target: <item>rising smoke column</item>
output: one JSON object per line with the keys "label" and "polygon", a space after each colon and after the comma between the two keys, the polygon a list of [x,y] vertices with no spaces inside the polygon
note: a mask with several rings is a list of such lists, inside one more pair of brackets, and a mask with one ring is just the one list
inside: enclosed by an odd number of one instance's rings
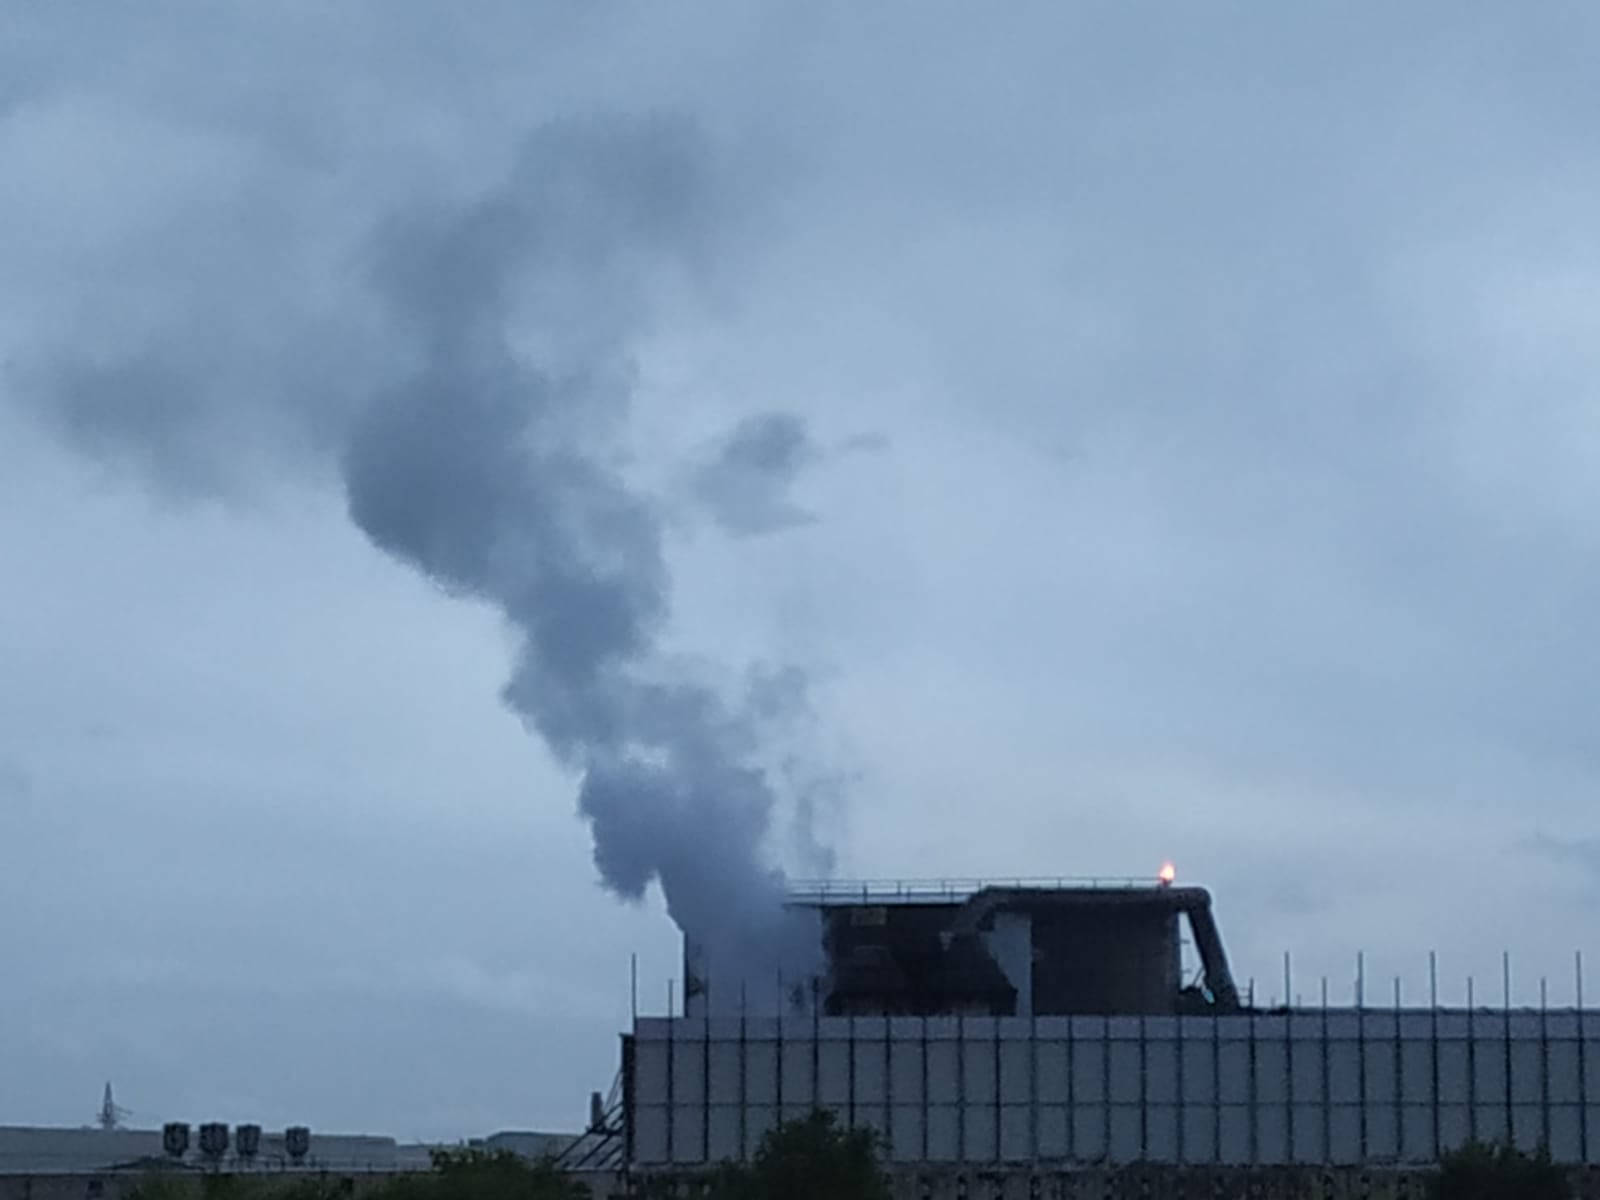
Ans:
{"label": "rising smoke column", "polygon": [[[670,605],[660,517],[650,500],[629,488],[607,455],[608,436],[626,415],[629,346],[660,268],[693,258],[706,217],[698,145],[686,129],[651,120],[637,125],[587,122],[550,127],[535,137],[505,188],[464,209],[398,222],[381,237],[373,275],[389,309],[416,350],[416,362],[356,420],[340,463],[350,515],[375,545],[455,593],[489,602],[502,612],[521,640],[518,658],[503,698],[564,764],[581,775],[578,808],[593,830],[595,864],[610,890],[634,900],[658,881],[675,921],[704,944],[721,1004],[738,988],[770,990],[773,972],[807,970],[814,948],[790,933],[782,912],[783,880],[764,857],[778,794],[759,761],[760,713],[673,668],[657,650]],[[512,341],[527,332],[539,358]]]}

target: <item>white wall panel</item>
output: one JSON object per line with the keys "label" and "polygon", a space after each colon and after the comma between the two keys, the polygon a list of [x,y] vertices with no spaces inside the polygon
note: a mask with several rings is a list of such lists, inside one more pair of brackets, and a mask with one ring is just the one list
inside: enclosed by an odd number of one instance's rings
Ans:
{"label": "white wall panel", "polygon": [[759,1148],[762,1140],[777,1124],[777,1109],[770,1105],[751,1105],[746,1110],[744,1137],[744,1156],[748,1158],[753,1156]]}
{"label": "white wall panel", "polygon": [[1466,1104],[1444,1104],[1439,1107],[1440,1149],[1445,1152],[1462,1146],[1472,1138],[1471,1112]]}
{"label": "white wall panel", "polygon": [[742,1152],[741,1124],[742,1112],[738,1105],[714,1105],[709,1109],[708,1118],[709,1139],[706,1162],[719,1162],[737,1158]]}
{"label": "white wall panel", "polygon": [[1255,1104],[1265,1107],[1283,1105],[1289,1102],[1288,1047],[1280,1040],[1258,1040],[1255,1045]]}
{"label": "white wall panel", "polygon": [[854,1069],[855,1079],[854,1093],[857,1105],[872,1105],[881,1106],[888,1102],[890,1096],[889,1079],[889,1044],[881,1039],[861,1042],[856,1048]]}
{"label": "white wall panel", "polygon": [[830,1040],[819,1043],[818,1067],[819,1097],[822,1104],[830,1106],[847,1104],[850,1098],[850,1047],[846,1042]]}
{"label": "white wall panel", "polygon": [[668,1098],[667,1087],[669,1049],[667,1043],[656,1041],[636,1041],[634,1049],[635,1092],[636,1102],[641,1105],[665,1104]]}
{"label": "white wall panel", "polygon": [[1279,1103],[1272,1106],[1258,1106],[1253,1115],[1256,1127],[1254,1161],[1264,1163],[1278,1164],[1290,1161],[1289,1130],[1289,1109],[1285,1104]]}
{"label": "white wall panel", "polygon": [[1178,1083],[1179,1079],[1178,1058],[1180,1046],[1176,1040],[1164,1040],[1148,1042],[1144,1050],[1145,1102],[1152,1104],[1177,1104],[1179,1095]]}
{"label": "white wall panel", "polygon": [[1433,1161],[1438,1156],[1434,1141],[1434,1111],[1431,1104],[1407,1104],[1402,1111],[1401,1160],[1410,1163],[1423,1163]]}
{"label": "white wall panel", "polygon": [[671,1161],[678,1163],[700,1163],[705,1161],[704,1142],[706,1123],[706,1112],[700,1105],[679,1105],[674,1108],[671,1116],[669,1141]]}
{"label": "white wall panel", "polygon": [[1290,1113],[1292,1120],[1291,1161],[1298,1163],[1319,1163],[1325,1161],[1325,1143],[1324,1139],[1325,1109],[1319,1105],[1295,1105]]}
{"label": "white wall panel", "polygon": [[1247,1103],[1250,1098],[1250,1045],[1243,1040],[1223,1040],[1218,1046],[1219,1099],[1223,1105]]}
{"label": "white wall panel", "polygon": [[925,1130],[924,1111],[921,1105],[906,1105],[896,1104],[890,1111],[890,1129],[891,1157],[894,1162],[920,1162],[925,1156],[924,1147]]}
{"label": "white wall panel", "polygon": [[1431,1104],[1433,1097],[1433,1080],[1434,1062],[1432,1041],[1424,1038],[1402,1042],[1401,1059],[1402,1087],[1402,1101],[1407,1104]]}
{"label": "white wall panel", "polygon": [[1297,1102],[1313,1101],[1321,1104],[1324,1086],[1324,1063],[1320,1038],[1307,1037],[1292,1044],[1292,1066],[1293,1074],[1292,1089]]}
{"label": "white wall panel", "polygon": [[1035,1111],[1030,1104],[1008,1104],[1001,1107],[1000,1126],[1000,1157],[1007,1162],[1030,1161],[1034,1156],[1033,1122]]}
{"label": "white wall panel", "polygon": [[998,1154],[998,1133],[999,1109],[992,1104],[973,1104],[962,1107],[963,1125],[962,1135],[963,1157],[965,1161],[982,1163],[994,1161]]}
{"label": "white wall panel", "polygon": [[1353,1041],[1330,1042],[1325,1047],[1328,1097],[1333,1105],[1353,1105],[1360,1101],[1361,1070],[1360,1065],[1360,1044]]}
{"label": "white wall panel", "polygon": [[1126,1163],[1138,1161],[1143,1157],[1143,1145],[1145,1130],[1142,1111],[1138,1106],[1114,1104],[1109,1109],[1109,1130],[1108,1158],[1114,1162]]}
{"label": "white wall panel", "polygon": [[[722,1020],[640,1021],[633,1049],[634,1158],[642,1164],[669,1160],[686,1164],[751,1154],[775,1122],[805,1116],[819,1100],[858,1127],[877,1130],[898,1161],[1022,1161],[1424,1162],[1471,1137],[1492,1138],[1511,1132],[1526,1147],[1548,1140],[1557,1159],[1600,1158],[1600,1099],[1585,1109],[1583,1091],[1600,1085],[1600,1038],[1578,1039],[1578,1021],[1569,1014],[1403,1015],[1329,1013],[1325,1042],[1321,1014],[1255,1019],[824,1020],[819,1023]],[[1584,1033],[1600,1028],[1600,1014],[1585,1014]]]}
{"label": "white wall panel", "polygon": [[965,1041],[962,1047],[963,1076],[962,1081],[962,1094],[975,1102],[993,1103],[997,1092],[997,1043],[991,1039]]}
{"label": "white wall panel", "polygon": [[1397,1048],[1391,1034],[1382,1041],[1366,1043],[1362,1056],[1364,1063],[1364,1090],[1368,1105],[1392,1105],[1396,1102],[1398,1087],[1396,1056]]}
{"label": "white wall panel", "polygon": [[1580,1111],[1574,1104],[1552,1107],[1550,1118],[1550,1152],[1557,1161],[1576,1161],[1582,1158],[1581,1117]]}
{"label": "white wall panel", "polygon": [[775,1042],[748,1042],[745,1047],[744,1076],[745,1102],[750,1105],[774,1105],[777,1101],[778,1048]]}
{"label": "white wall panel", "polygon": [[1032,1100],[1031,1091],[1032,1076],[1035,1065],[1034,1043],[1024,1038],[1008,1038],[1001,1042],[999,1051],[1000,1071],[1000,1092],[1002,1102],[1008,1104],[1027,1104]]}
{"label": "white wall panel", "polygon": [[1570,1040],[1557,1040],[1548,1045],[1548,1067],[1550,1098],[1553,1104],[1575,1104],[1580,1099],[1580,1088],[1578,1043]]}
{"label": "white wall panel", "polygon": [[891,1070],[890,1087],[895,1104],[922,1104],[924,1100],[924,1065],[923,1044],[919,1036],[915,1039],[895,1039],[890,1042]]}
{"label": "white wall panel", "polygon": [[1077,1104],[1099,1104],[1105,1101],[1106,1049],[1104,1041],[1074,1040],[1069,1047],[1071,1062],[1071,1093],[1073,1102]]}
{"label": "white wall panel", "polygon": [[1066,1104],[1070,1098],[1070,1080],[1068,1070],[1068,1047],[1064,1040],[1046,1040],[1037,1043],[1036,1060],[1036,1075],[1039,1104]]}
{"label": "white wall panel", "polygon": [[1174,1104],[1163,1104],[1149,1107],[1146,1111],[1146,1122],[1145,1135],[1148,1143],[1142,1158],[1153,1161],[1177,1161],[1179,1142],[1179,1112]]}
{"label": "white wall panel", "polygon": [[930,1042],[927,1046],[927,1056],[929,1101],[936,1104],[953,1102],[961,1095],[959,1063],[959,1046],[953,1041]]}
{"label": "white wall panel", "polygon": [[1045,1160],[1064,1160],[1069,1156],[1070,1138],[1069,1109],[1060,1105],[1041,1105],[1038,1114],[1038,1158]]}
{"label": "white wall panel", "polygon": [[1143,1088],[1143,1077],[1140,1044],[1132,1041],[1119,1040],[1108,1043],[1107,1050],[1109,1057],[1108,1069],[1109,1099],[1113,1105],[1141,1103]]}
{"label": "white wall panel", "polygon": [[[1507,1084],[1506,1071],[1506,1043],[1501,1037],[1477,1039],[1473,1044],[1473,1061],[1474,1095],[1477,1101],[1504,1105]],[[1505,1124],[1502,1118],[1499,1125]]]}
{"label": "white wall panel", "polygon": [[781,1099],[786,1107],[799,1103],[809,1106],[815,1103],[816,1095],[814,1088],[814,1052],[819,1048],[817,1043],[789,1039],[787,1035],[781,1049]]}
{"label": "white wall panel", "polygon": [[1339,1164],[1352,1164],[1360,1161],[1361,1149],[1361,1125],[1359,1108],[1353,1105],[1335,1107],[1329,1111],[1327,1156],[1328,1161]]}
{"label": "white wall panel", "polygon": [[1216,1075],[1216,1055],[1220,1048],[1220,1043],[1214,1043],[1209,1037],[1195,1038],[1181,1041],[1182,1098],[1185,1104],[1201,1104],[1214,1102],[1217,1094]]}
{"label": "white wall panel", "polygon": [[704,1104],[706,1097],[705,1087],[706,1043],[702,1040],[686,1039],[674,1040],[670,1047],[671,1073],[668,1085],[675,1105],[697,1108]]}
{"label": "white wall panel", "polygon": [[640,1105],[634,1111],[633,1131],[634,1143],[633,1151],[635,1161],[642,1164],[658,1164],[670,1161],[667,1131],[668,1127],[667,1108],[663,1105]]}
{"label": "white wall panel", "polygon": [[1107,1154],[1107,1129],[1109,1110],[1101,1105],[1089,1106],[1076,1106],[1072,1109],[1069,1130],[1072,1157],[1078,1161],[1097,1161]]}
{"label": "white wall panel", "polygon": [[1226,1162],[1246,1162],[1252,1159],[1251,1111],[1242,1104],[1226,1104],[1220,1105],[1218,1139],[1220,1160]]}
{"label": "white wall panel", "polygon": [[1368,1104],[1364,1109],[1365,1152],[1364,1159],[1368,1161],[1388,1162],[1397,1160],[1400,1152],[1399,1108],[1392,1103],[1392,1090],[1389,1103]]}
{"label": "white wall panel", "polygon": [[1541,1105],[1533,1104],[1515,1104],[1512,1109],[1512,1135],[1517,1146],[1533,1150],[1547,1141],[1543,1109]]}
{"label": "white wall panel", "polygon": [[1180,1114],[1180,1129],[1182,1140],[1182,1161],[1195,1163],[1217,1162],[1218,1114],[1216,1107],[1210,1104],[1186,1104]]}
{"label": "white wall panel", "polygon": [[958,1161],[961,1141],[961,1133],[958,1107],[952,1104],[936,1104],[929,1106],[927,1113],[927,1157],[930,1162]]}
{"label": "white wall panel", "polygon": [[711,1104],[737,1104],[741,1102],[744,1052],[746,1048],[738,1041],[712,1041],[708,1046],[709,1057],[708,1072]]}
{"label": "white wall panel", "polygon": [[1511,1094],[1513,1104],[1542,1105],[1545,1084],[1544,1053],[1546,1047],[1538,1040],[1514,1042],[1511,1047]]}

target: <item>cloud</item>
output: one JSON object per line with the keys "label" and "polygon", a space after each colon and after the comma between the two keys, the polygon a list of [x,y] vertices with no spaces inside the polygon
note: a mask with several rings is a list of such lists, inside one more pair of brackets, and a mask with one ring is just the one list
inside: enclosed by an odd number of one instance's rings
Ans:
{"label": "cloud", "polygon": [[15,799],[25,799],[33,792],[33,780],[31,774],[22,766],[0,754],[0,797]]}
{"label": "cloud", "polygon": [[732,430],[695,474],[693,492],[725,530],[737,536],[760,536],[810,524],[815,518],[793,502],[789,493],[804,470],[820,461],[822,455],[801,418],[791,413],[767,413],[748,417]]}

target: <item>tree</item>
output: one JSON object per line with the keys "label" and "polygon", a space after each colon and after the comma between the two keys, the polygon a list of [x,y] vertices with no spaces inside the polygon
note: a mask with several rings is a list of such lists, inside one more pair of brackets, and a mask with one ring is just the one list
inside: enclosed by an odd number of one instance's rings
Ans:
{"label": "tree", "polygon": [[748,1167],[724,1166],[711,1177],[707,1193],[715,1200],[819,1200],[889,1200],[891,1195],[887,1179],[877,1161],[875,1140],[869,1130],[839,1130],[833,1113],[820,1111],[808,1117],[786,1123],[768,1133]]}
{"label": "tree", "polygon": [[510,1151],[461,1150],[435,1151],[432,1156],[433,1171],[426,1175],[395,1175],[377,1191],[375,1200],[588,1200],[591,1194],[587,1186],[572,1178],[550,1161],[531,1162]]}
{"label": "tree", "polygon": [[1442,1157],[1438,1172],[1429,1179],[1428,1200],[1570,1200],[1572,1193],[1570,1182],[1565,1172],[1551,1161],[1546,1150],[1530,1155],[1509,1145],[1473,1143]]}

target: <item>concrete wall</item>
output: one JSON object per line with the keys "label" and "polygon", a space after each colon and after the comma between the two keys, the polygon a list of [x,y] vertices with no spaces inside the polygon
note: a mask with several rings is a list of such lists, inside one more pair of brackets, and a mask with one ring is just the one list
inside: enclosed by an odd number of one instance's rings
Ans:
{"label": "concrete wall", "polygon": [[970,1019],[642,1019],[635,1029],[632,1162],[641,1167],[690,1165],[746,1157],[775,1123],[826,1106],[847,1124],[876,1130],[892,1163],[1425,1163],[1469,1138],[1513,1137],[1520,1146],[1547,1143],[1559,1162],[1600,1162],[1600,1012],[1381,1012],[1368,1010],[1212,1017]]}

